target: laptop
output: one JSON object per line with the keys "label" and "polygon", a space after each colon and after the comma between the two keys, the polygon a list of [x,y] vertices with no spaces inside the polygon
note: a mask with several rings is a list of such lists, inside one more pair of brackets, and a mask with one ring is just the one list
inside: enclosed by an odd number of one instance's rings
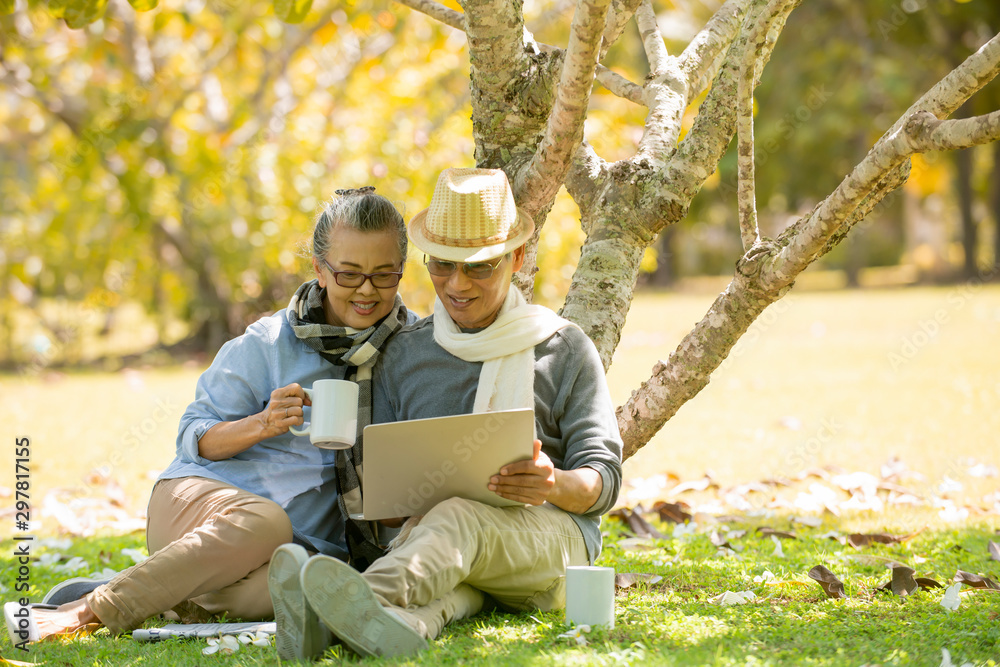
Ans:
{"label": "laptop", "polygon": [[518,409],[369,425],[364,429],[363,516],[351,515],[354,519],[375,520],[422,515],[439,502],[454,497],[462,497],[495,506],[524,506],[522,503],[503,498],[486,488],[489,480],[503,465],[533,457],[533,409]]}

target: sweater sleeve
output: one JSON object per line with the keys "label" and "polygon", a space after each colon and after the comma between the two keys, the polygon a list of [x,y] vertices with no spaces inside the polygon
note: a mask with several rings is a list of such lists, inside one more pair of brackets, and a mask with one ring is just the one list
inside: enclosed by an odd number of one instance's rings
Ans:
{"label": "sweater sleeve", "polygon": [[622,478],[621,458],[622,444],[614,409],[607,386],[604,370],[596,349],[588,337],[576,327],[567,327],[553,336],[536,362],[536,418],[539,422],[545,451],[559,468],[566,470],[588,467],[600,473],[603,484],[600,496],[584,516],[599,516],[610,510],[617,500]]}
{"label": "sweater sleeve", "polygon": [[210,461],[198,455],[198,442],[205,433],[218,423],[237,420],[260,412],[269,401],[272,388],[272,372],[276,347],[274,343],[275,333],[270,330],[265,319],[250,326],[244,334],[224,344],[211,365],[200,377],[197,384],[195,400],[188,406],[180,420],[176,448],[177,457],[183,461],[205,465]]}

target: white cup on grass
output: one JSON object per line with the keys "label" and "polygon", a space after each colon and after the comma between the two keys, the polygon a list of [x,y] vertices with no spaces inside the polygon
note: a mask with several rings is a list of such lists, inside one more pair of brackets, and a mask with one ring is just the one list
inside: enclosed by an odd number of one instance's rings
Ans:
{"label": "white cup on grass", "polygon": [[609,629],[614,629],[614,619],[615,571],[611,567],[571,566],[566,568],[566,621],[575,625],[605,626]]}

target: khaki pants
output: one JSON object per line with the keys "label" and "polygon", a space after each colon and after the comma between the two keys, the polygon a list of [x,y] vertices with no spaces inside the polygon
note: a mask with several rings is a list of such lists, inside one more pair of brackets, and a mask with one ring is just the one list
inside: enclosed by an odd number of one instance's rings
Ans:
{"label": "khaki pants", "polygon": [[482,606],[485,592],[506,608],[514,610],[562,608],[565,603],[565,568],[570,565],[587,565],[589,561],[583,535],[569,514],[551,506],[530,506],[522,508],[496,508],[474,501],[454,498],[439,504],[426,514],[402,544],[374,562],[362,575],[383,605],[391,609],[429,639],[434,639],[449,622],[474,615]]}
{"label": "khaki pants", "polygon": [[277,547],[292,540],[292,524],[283,509],[272,501],[220,482],[200,477],[160,480],[154,487],[148,509],[147,545],[151,556],[146,560],[120,573],[106,585],[99,587],[85,598],[103,624],[115,633],[128,631],[141,625],[147,618],[177,607],[188,620],[226,612],[230,618],[261,620],[273,617],[273,609],[267,587],[267,567],[273,552]]}

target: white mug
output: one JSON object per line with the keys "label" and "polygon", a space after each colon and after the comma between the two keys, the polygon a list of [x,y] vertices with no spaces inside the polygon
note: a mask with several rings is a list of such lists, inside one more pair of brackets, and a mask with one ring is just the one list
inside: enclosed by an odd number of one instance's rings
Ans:
{"label": "white mug", "polygon": [[312,403],[311,421],[306,423],[301,430],[291,427],[289,431],[298,436],[309,436],[313,445],[326,449],[350,449],[355,443],[357,427],[358,397],[358,384],[346,380],[326,379],[316,381],[311,389],[303,388]]}
{"label": "white mug", "polygon": [[566,568],[566,604],[565,609],[567,622],[577,626],[586,625],[593,627],[601,625],[613,630],[614,622],[615,570],[609,567],[571,566]]}

